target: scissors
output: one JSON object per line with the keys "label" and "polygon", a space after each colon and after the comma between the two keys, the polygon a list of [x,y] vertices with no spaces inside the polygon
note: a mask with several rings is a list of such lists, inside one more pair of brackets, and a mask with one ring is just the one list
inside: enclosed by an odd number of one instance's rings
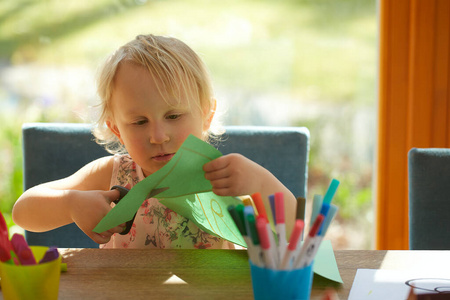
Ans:
{"label": "scissors", "polygon": [[7,262],[11,260],[12,261],[11,255],[12,247],[9,237],[8,229],[3,215],[0,211],[0,260],[3,262]]}
{"label": "scissors", "polygon": [[[111,190],[115,189],[119,190],[120,194],[119,198],[117,200],[113,201],[117,205],[121,199],[129,192],[129,189],[119,185],[114,185],[111,189]],[[169,187],[164,187],[160,188],[152,189],[148,195],[147,195],[146,199],[153,197],[169,189]],[[132,219],[126,222],[126,226],[124,230],[119,234],[124,235],[128,234],[131,229],[132,225],[134,222],[136,216],[136,212]]]}

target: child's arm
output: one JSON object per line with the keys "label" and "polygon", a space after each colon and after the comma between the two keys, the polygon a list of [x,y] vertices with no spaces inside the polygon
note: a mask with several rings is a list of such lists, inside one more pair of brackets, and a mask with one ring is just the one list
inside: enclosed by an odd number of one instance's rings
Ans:
{"label": "child's arm", "polygon": [[119,197],[119,191],[115,190],[110,191],[109,187],[112,171],[113,157],[104,157],[88,164],[72,175],[66,178],[42,184],[31,188],[24,192],[14,205],[12,214],[14,222],[18,225],[27,230],[39,232],[53,229],[70,223],[75,222],[79,228],[97,243],[105,243],[109,241],[112,234],[123,230],[123,224],[113,228],[106,232],[99,234],[92,232],[93,229],[98,223],[111,209],[110,203]]}
{"label": "child's arm", "polygon": [[296,199],[294,196],[275,176],[262,166],[239,154],[234,153],[222,156],[204,165],[205,176],[212,184],[214,193],[221,196],[236,196],[251,195],[259,191],[264,201],[268,201],[268,196],[283,191],[285,203],[286,229],[287,235],[289,237],[295,221]]}

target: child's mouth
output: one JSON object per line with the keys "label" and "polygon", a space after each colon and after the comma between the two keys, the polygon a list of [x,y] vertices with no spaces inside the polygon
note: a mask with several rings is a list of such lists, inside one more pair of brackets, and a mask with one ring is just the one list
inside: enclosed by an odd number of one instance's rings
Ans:
{"label": "child's mouth", "polygon": [[161,162],[170,161],[170,159],[176,154],[174,153],[170,153],[166,154],[160,154],[153,157],[153,160],[159,161]]}

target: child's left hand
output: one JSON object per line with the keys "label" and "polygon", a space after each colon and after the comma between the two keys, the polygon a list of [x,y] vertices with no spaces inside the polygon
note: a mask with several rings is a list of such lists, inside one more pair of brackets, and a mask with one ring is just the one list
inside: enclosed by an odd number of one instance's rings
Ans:
{"label": "child's left hand", "polygon": [[205,171],[205,178],[210,181],[213,188],[212,190],[216,195],[223,196],[236,196],[249,195],[261,191],[263,184],[272,174],[260,165],[239,154],[234,153],[232,154],[225,155],[205,164],[202,169]]}
{"label": "child's left hand", "polygon": [[239,196],[252,195],[260,192],[262,199],[268,199],[269,195],[272,195],[278,192],[284,193],[287,236],[289,236],[294,225],[296,208],[297,202],[294,196],[272,173],[265,168],[240,154],[235,153],[222,156],[203,165],[203,169],[205,172],[205,178],[211,182],[212,190],[216,195],[223,196],[232,196],[237,197]]}

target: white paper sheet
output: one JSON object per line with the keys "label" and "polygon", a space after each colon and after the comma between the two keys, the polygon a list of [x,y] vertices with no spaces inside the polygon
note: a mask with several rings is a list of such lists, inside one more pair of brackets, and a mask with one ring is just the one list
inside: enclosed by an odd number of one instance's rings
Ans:
{"label": "white paper sheet", "polygon": [[416,294],[437,292],[446,292],[450,291],[450,270],[434,271],[408,271],[386,270],[358,269],[349,295],[349,300],[359,300],[372,299],[377,300],[381,299],[386,300],[393,300],[406,299],[413,285]]}

